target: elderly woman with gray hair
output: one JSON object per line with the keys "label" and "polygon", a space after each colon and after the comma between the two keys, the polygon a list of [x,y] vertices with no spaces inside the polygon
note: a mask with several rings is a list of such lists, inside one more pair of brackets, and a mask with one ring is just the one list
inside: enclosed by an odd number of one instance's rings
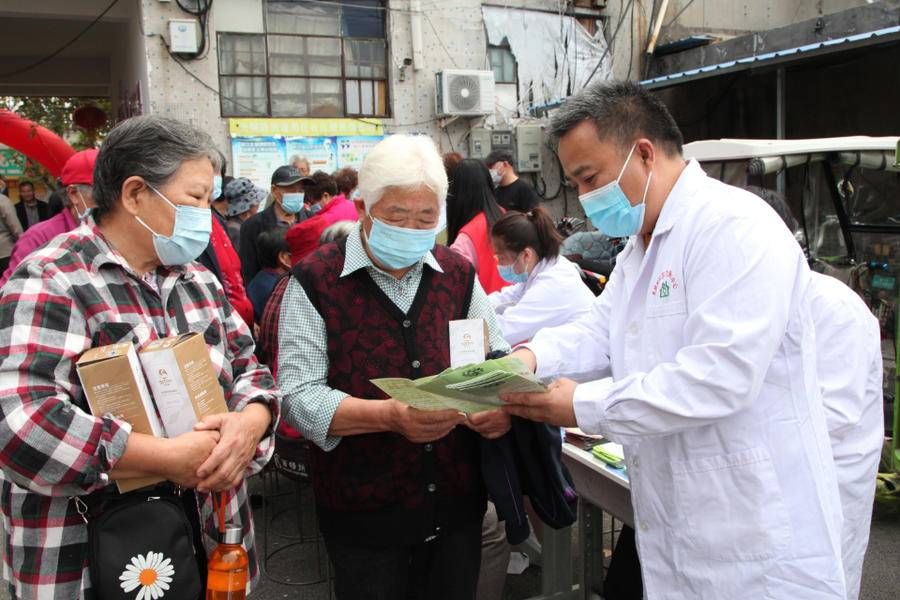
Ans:
{"label": "elderly woman with gray hair", "polygon": [[335,571],[335,589],[338,599],[382,598],[472,599],[478,576],[485,491],[479,468],[479,435],[495,439],[510,429],[509,417],[499,409],[465,417],[452,410],[423,412],[387,397],[369,381],[381,377],[419,377],[436,374],[449,366],[449,321],[459,319],[486,319],[492,350],[508,350],[486,297],[469,262],[435,242],[440,216],[444,212],[448,183],[442,161],[433,142],[424,136],[394,135],[379,143],[366,157],[358,178],[364,216],[345,241],[323,245],[295,267],[280,309],[278,380],[285,396],[285,419],[311,442],[310,463],[320,525]]}
{"label": "elderly woman with gray hair", "polygon": [[[250,331],[224,299],[223,289],[211,272],[193,261],[208,244],[211,226],[209,203],[218,156],[208,135],[176,121],[147,115],[122,122],[109,133],[97,157],[93,183],[94,217],[26,258],[7,283],[0,301],[0,432],[3,477],[0,501],[6,526],[6,573],[16,598],[92,598],[99,593],[92,586],[90,567],[94,554],[79,506],[116,495],[114,481],[139,477],[165,479],[164,487],[180,492],[199,558],[214,547],[214,499],[224,492],[226,519],[242,528],[253,580],[258,572],[253,549],[252,520],[243,478],[262,469],[272,452],[271,428],[278,415],[280,399],[269,371],[255,361]],[[91,415],[74,364],[90,348],[116,343],[133,344],[138,350],[155,338],[195,331],[203,336],[230,412],[205,418],[191,431],[168,439],[134,432],[131,425],[113,414]]]}

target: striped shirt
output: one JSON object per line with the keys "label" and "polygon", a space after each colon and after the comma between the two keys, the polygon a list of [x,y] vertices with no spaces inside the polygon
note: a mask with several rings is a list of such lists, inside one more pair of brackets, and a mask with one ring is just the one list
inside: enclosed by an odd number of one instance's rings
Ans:
{"label": "striped shirt", "polygon": [[[341,438],[327,434],[339,403],[349,394],[326,385],[329,363],[327,351],[327,333],[325,323],[295,278],[291,276],[281,306],[278,339],[278,381],[284,395],[285,420],[292,426],[300,430],[304,436],[325,450],[331,450],[339,444]],[[359,229],[355,229],[347,238],[345,261],[341,277],[347,276],[360,269],[366,269],[376,284],[401,311],[408,312],[417,294],[425,266],[439,272],[444,272],[433,254],[429,252],[399,280],[375,266],[363,247]],[[488,325],[491,349],[505,351],[510,349],[497,324],[496,315],[477,279],[473,288],[468,318],[484,318]]]}
{"label": "striped shirt", "polygon": [[[91,416],[74,366],[87,349],[121,341],[130,341],[140,348],[156,337],[177,333],[176,306],[181,306],[190,330],[204,335],[230,410],[239,411],[251,402],[264,402],[277,420],[281,400],[269,371],[257,363],[249,329],[227,302],[222,287],[211,272],[194,262],[184,267],[160,267],[146,278],[139,277],[106,241],[93,221],[56,238],[22,262],[4,287],[0,299],[0,462],[3,478],[0,497],[5,535],[3,572],[14,598],[93,598],[87,566],[87,530],[69,497],[88,494],[109,485],[109,474],[125,451],[131,425],[110,415]],[[230,491],[226,517],[244,528],[244,543],[250,552],[252,580],[257,577],[252,518],[244,484]],[[216,527],[211,496],[197,493],[205,546],[211,551]],[[275,449],[271,435],[260,441],[247,475],[260,471]]]}

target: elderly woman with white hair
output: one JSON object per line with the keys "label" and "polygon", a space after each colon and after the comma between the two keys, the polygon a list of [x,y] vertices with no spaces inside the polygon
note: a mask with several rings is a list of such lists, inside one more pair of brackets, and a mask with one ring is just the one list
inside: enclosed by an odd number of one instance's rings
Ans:
{"label": "elderly woman with white hair", "polygon": [[385,598],[472,599],[478,576],[485,491],[479,468],[479,435],[494,439],[509,431],[510,419],[499,409],[465,417],[454,410],[422,412],[387,397],[369,381],[381,377],[414,378],[436,374],[449,367],[449,320],[483,317],[489,325],[491,350],[509,350],[473,268],[465,259],[435,243],[440,216],[444,212],[448,181],[434,142],[425,137],[394,135],[379,143],[366,158],[358,178],[365,213],[359,226],[343,241],[322,246],[295,267],[280,310],[278,379],[284,395],[285,419],[313,443],[310,464],[320,524],[335,571],[335,588],[338,599]]}
{"label": "elderly woman with white hair", "polygon": [[297,154],[293,154],[290,158],[289,164],[298,170],[304,177],[309,175],[311,170],[310,163],[308,159],[304,156]]}

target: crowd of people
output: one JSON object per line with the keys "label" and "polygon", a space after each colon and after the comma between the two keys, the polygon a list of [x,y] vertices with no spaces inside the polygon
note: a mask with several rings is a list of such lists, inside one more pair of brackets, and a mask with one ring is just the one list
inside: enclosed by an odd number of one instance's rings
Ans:
{"label": "crowd of people", "polygon": [[[562,250],[562,236],[534,189],[517,176],[511,154],[493,151],[484,161],[440,154],[430,137],[389,135],[370,151],[359,170],[321,171],[298,155],[272,173],[268,191],[228,173],[225,158],[206,133],[173,119],[140,115],[116,125],[98,150],[85,150],[68,159],[59,179],[62,211],[52,217],[25,182],[16,208],[0,194],[0,445],[6,578],[16,598],[93,598],[88,529],[74,499],[106,497],[121,479],[157,476],[182,495],[200,556],[215,547],[218,499],[224,494],[224,518],[243,529],[254,587],[258,573],[246,479],[264,469],[279,437],[306,441],[318,521],[333,569],[338,599],[500,599],[511,541],[518,541],[529,515],[555,525],[542,499],[574,499],[559,456],[559,427],[579,427],[625,445],[643,590],[647,598],[853,598],[857,597],[881,434],[880,362],[875,321],[842,285],[811,274],[801,249],[775,212],[760,197],[716,181],[681,156],[682,135],[660,100],[634,84],[613,82],[593,85],[565,102],[552,118],[551,134],[567,177],[577,187],[586,217],[605,235],[628,239],[603,293],[596,298]],[[91,415],[74,363],[89,349],[122,341],[141,348],[154,339],[187,332],[203,334],[230,412],[202,419],[192,431],[169,439],[140,434],[115,414]],[[511,353],[550,385],[545,393],[503,394],[503,406],[477,413],[418,410],[383,393],[371,380],[432,376],[450,367],[450,321],[483,319],[490,358]],[[529,480],[532,510],[522,510],[522,490],[510,493],[509,472],[524,461],[544,469]],[[835,344],[827,334],[838,326],[855,343]],[[832,350],[855,347],[852,366]]]}

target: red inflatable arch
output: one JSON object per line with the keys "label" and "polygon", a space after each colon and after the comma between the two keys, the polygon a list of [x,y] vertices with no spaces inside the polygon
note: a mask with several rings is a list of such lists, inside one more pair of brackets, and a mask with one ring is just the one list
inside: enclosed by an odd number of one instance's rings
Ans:
{"label": "red inflatable arch", "polygon": [[16,150],[35,162],[40,163],[53,177],[59,177],[63,166],[69,157],[76,152],[66,141],[48,129],[20,116],[16,113],[0,108],[0,142]]}

